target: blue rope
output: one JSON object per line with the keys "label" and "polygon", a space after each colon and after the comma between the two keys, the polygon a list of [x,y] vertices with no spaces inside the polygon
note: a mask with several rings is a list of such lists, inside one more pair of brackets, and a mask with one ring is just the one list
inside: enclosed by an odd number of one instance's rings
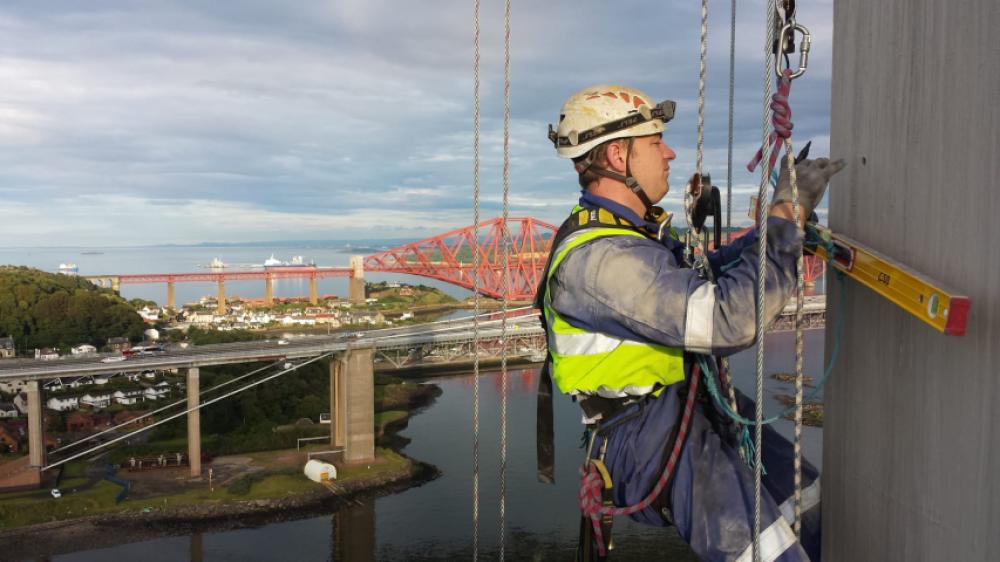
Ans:
{"label": "blue rope", "polygon": [[[828,258],[829,270],[837,273],[837,277],[840,281],[839,311],[835,331],[835,340],[829,363],[826,367],[823,375],[815,388],[806,396],[805,400],[811,400],[818,396],[828,379],[839,355],[843,324],[846,307],[846,285],[843,281],[844,274],[832,267],[835,249],[832,243],[819,237],[813,229],[807,228],[806,237],[812,236],[811,241],[825,248]],[[697,355],[698,362],[705,375],[705,382],[710,394],[722,411],[735,421],[743,425],[743,449],[752,455],[752,443],[749,450],[745,449],[749,438],[747,427],[758,425],[755,420],[748,419],[733,411],[727,402],[723,400],[715,381],[716,372],[709,366],[706,355]],[[794,411],[796,406],[790,406],[776,415],[761,421],[761,425],[767,425],[775,422]],[[743,458],[752,458],[749,454]]]}

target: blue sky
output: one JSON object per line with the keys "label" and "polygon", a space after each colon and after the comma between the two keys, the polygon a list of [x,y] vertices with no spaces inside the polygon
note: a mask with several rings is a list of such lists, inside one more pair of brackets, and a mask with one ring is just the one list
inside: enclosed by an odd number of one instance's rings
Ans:
{"label": "blue sky", "polygon": [[[4,201],[0,235],[2,246],[121,245],[215,241],[423,237],[472,222],[472,0],[396,2],[381,0],[194,2],[6,1],[0,9],[0,196]],[[637,86],[656,99],[676,99],[679,110],[665,137],[678,154],[665,207],[677,212],[684,180],[694,169],[700,2],[554,1],[513,3],[511,122],[511,212],[558,223],[575,201],[578,192],[570,163],[556,158],[545,132],[567,96],[589,84],[615,82]],[[736,143],[734,161],[734,222],[744,222],[749,193],[756,193],[756,177],[743,169],[761,139],[764,1],[740,1],[737,16]],[[791,88],[796,143],[814,140],[813,155],[828,152],[833,0],[801,2],[798,19],[813,32],[809,73]],[[497,216],[501,208],[502,132],[502,2],[482,2],[482,217]],[[711,2],[705,166],[720,187],[725,187],[730,2]]]}

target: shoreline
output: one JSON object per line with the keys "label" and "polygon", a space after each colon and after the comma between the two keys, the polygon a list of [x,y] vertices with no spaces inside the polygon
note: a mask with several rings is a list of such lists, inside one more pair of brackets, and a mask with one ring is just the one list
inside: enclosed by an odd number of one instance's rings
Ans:
{"label": "shoreline", "polygon": [[[332,514],[344,507],[418,487],[439,477],[441,473],[435,466],[406,457],[410,464],[404,473],[377,476],[371,480],[361,479],[338,485],[343,492],[335,495],[318,484],[314,491],[289,497],[248,500],[236,500],[219,503],[180,506],[166,509],[132,510],[61,521],[36,524],[0,532],[0,552],[10,559],[32,559],[120,545],[140,541],[199,532],[219,532]],[[113,527],[114,533],[106,532]]]}
{"label": "shoreline", "polygon": [[[27,525],[0,531],[0,551],[5,559],[35,559],[193,533],[218,532],[334,514],[342,508],[421,486],[439,477],[441,473],[437,467],[410,457],[401,452],[411,440],[397,433],[406,428],[410,417],[431,406],[440,394],[440,388],[430,383],[417,390],[413,384],[403,396],[395,396],[382,406],[405,409],[407,417],[386,423],[375,445],[387,448],[407,461],[405,468],[344,481],[336,481],[337,493],[319,484],[309,491],[278,497],[255,499],[232,499],[166,507],[148,507]],[[159,496],[148,499],[151,505],[158,505]]]}

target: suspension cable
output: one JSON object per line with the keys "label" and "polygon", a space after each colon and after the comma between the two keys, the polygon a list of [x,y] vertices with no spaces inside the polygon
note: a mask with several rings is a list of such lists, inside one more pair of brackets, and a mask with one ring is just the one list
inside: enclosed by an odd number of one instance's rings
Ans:
{"label": "suspension cable", "polygon": [[[49,454],[54,454],[77,446],[86,442],[91,441],[103,435],[117,430],[140,421],[186,402],[187,397],[151,411],[104,430],[68,444],[62,447],[50,451]],[[224,382],[200,392],[199,395],[202,396],[251,376],[274,366],[285,361],[285,359],[280,360],[235,378]]]}
{"label": "suspension cable", "polygon": [[510,158],[510,61],[511,9],[511,0],[505,0],[504,33],[504,89],[503,140],[503,181],[502,214],[503,256],[504,266],[501,332],[501,395],[500,440],[499,547],[499,560],[505,560],[506,494],[508,389],[507,370],[507,314],[510,291],[510,257],[511,235],[508,222],[509,212]]}
{"label": "suspension cable", "polygon": [[[754,458],[754,514],[753,537],[753,562],[761,562],[760,538],[761,528],[761,492],[762,470],[763,409],[764,391],[764,374],[765,294],[767,234],[766,196],[771,174],[770,166],[765,163],[762,167],[758,195],[757,218],[758,284],[757,288],[756,333],[755,409]],[[771,101],[771,74],[773,70],[773,55],[771,50],[774,39],[776,4],[775,0],[769,0],[765,19],[767,31],[765,45],[764,86],[762,126],[763,144],[765,150],[769,151],[768,139],[770,135]]]}
{"label": "suspension cable", "polygon": [[324,358],[334,354],[332,352],[328,352],[256,381],[190,408],[148,425],[129,434],[123,435],[61,460],[44,467],[40,470],[48,470],[89,454],[95,451],[129,438],[197,410],[269,381]]}
{"label": "suspension cable", "polygon": [[731,242],[732,233],[731,228],[733,151],[734,127],[734,103],[735,81],[735,47],[736,25],[736,0],[731,0],[730,52],[729,67],[728,141],[727,160],[727,191],[726,214],[726,243]]}
{"label": "suspension cable", "polygon": [[480,400],[479,375],[480,342],[479,337],[479,318],[481,313],[480,286],[480,269],[481,265],[479,245],[480,201],[480,25],[480,0],[475,0],[474,5],[474,116],[473,203],[474,211],[472,240],[470,244],[473,255],[473,291],[474,295],[473,344],[474,353],[473,374],[473,462],[472,491],[473,546],[472,561],[478,560],[479,544],[479,451],[480,447],[479,430]]}

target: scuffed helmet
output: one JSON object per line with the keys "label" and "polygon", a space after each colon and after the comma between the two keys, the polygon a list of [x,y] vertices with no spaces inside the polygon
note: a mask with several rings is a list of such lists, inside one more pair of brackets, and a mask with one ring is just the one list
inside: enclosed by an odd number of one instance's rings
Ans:
{"label": "scuffed helmet", "polygon": [[676,103],[668,100],[652,106],[646,93],[637,89],[619,85],[597,85],[585,89],[571,96],[563,105],[557,130],[549,124],[548,138],[553,142],[560,157],[572,159],[585,154],[598,145],[613,139],[643,136],[662,133],[666,123],[673,119]]}

